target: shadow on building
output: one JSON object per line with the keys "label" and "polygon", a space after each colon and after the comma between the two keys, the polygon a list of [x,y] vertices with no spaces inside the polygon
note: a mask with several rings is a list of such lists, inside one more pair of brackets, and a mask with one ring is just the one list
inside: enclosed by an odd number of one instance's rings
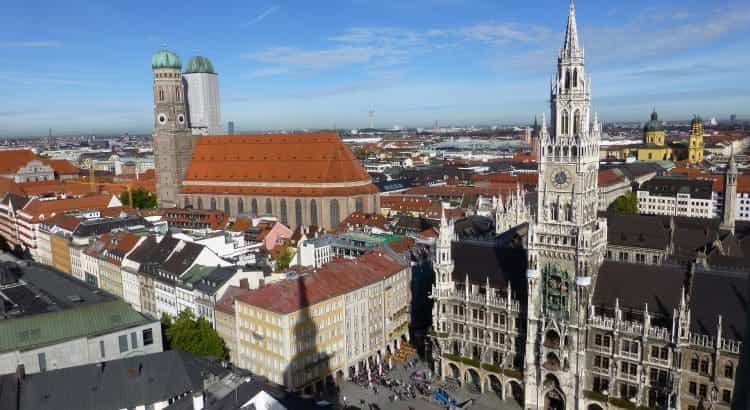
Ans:
{"label": "shadow on building", "polygon": [[413,249],[410,255],[412,264],[412,274],[411,287],[412,297],[410,309],[410,336],[411,344],[416,347],[420,357],[425,357],[426,337],[432,322],[432,316],[433,300],[428,297],[436,277],[432,263],[431,252],[429,248],[420,246]]}
{"label": "shadow on building", "polygon": [[[303,276],[296,280],[298,287],[298,306],[302,307],[296,314],[296,325],[290,326],[296,336],[291,338],[298,344],[289,347],[297,353],[292,356],[293,360],[284,373],[285,384],[293,390],[301,392],[305,396],[313,397],[318,402],[329,402],[330,406],[322,405],[318,408],[343,408],[339,402],[339,384],[344,381],[344,370],[333,365],[334,356],[337,343],[341,343],[339,350],[344,355],[344,329],[337,330],[335,335],[331,336],[330,332],[335,330],[334,326],[324,327],[326,315],[335,315],[337,310],[317,315],[313,311],[315,307],[310,305],[310,296]],[[343,307],[340,307],[342,316],[344,314]]]}

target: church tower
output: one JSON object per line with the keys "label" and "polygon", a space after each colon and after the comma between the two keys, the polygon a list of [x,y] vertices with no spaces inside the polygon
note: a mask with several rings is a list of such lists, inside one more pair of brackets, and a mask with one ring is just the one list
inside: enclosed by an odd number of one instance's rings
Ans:
{"label": "church tower", "polygon": [[738,172],[735,159],[734,148],[732,147],[728,166],[725,174],[724,187],[724,201],[722,222],[720,228],[727,231],[734,233],[735,229],[735,224],[737,205],[736,206],[737,194]]}
{"label": "church tower", "polygon": [[703,139],[704,135],[704,129],[702,119],[696,115],[692,121],[689,139],[688,158],[689,163],[698,163],[703,161],[704,151],[704,143]]}
{"label": "church tower", "polygon": [[156,184],[158,207],[163,208],[173,208],[178,206],[177,195],[192,154],[192,139],[186,111],[185,94],[181,71],[181,63],[179,58],[174,52],[167,50],[161,50],[152,57],[154,108],[153,146],[155,161]]}
{"label": "church tower", "polygon": [[574,4],[571,0],[564,43],[559,55],[556,72],[551,83],[551,123],[548,129],[546,117],[542,117],[539,142],[539,173],[537,211],[528,233],[528,313],[525,367],[525,407],[575,409],[582,403],[585,378],[585,325],[589,298],[596,283],[596,275],[604,257],[607,234],[606,220],[597,217],[599,152],[601,127],[596,114],[591,122],[591,80],[586,77],[583,49],[579,42]]}

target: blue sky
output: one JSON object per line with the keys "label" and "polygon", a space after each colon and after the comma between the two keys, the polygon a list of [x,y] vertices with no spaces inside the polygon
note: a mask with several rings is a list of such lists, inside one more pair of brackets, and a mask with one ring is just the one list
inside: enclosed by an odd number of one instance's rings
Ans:
{"label": "blue sky", "polygon": [[[436,121],[443,125],[503,124],[527,121],[547,110],[549,80],[562,39],[567,16],[568,0],[439,0],[211,1],[5,0],[0,7],[0,136],[45,134],[50,126],[58,133],[148,132],[152,125],[150,56],[165,43],[186,61],[195,53],[210,57],[219,73],[223,120],[234,120],[239,130],[367,126],[370,106],[375,107],[377,127],[431,125]],[[576,0],[578,23],[586,53],[588,74],[592,76],[593,106],[605,121],[646,119],[654,105],[665,119],[687,119],[695,112],[707,117],[750,116],[747,75],[750,58],[750,0],[705,1],[687,0]]]}

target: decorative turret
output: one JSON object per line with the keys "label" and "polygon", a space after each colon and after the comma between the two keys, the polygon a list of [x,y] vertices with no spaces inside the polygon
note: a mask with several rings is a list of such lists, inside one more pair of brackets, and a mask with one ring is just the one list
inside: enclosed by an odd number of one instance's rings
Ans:
{"label": "decorative turret", "polygon": [[453,271],[454,265],[452,257],[452,246],[455,236],[455,227],[452,219],[448,219],[446,214],[444,207],[441,212],[441,221],[439,234],[436,249],[436,257],[437,283],[446,284],[451,280],[451,275]]}

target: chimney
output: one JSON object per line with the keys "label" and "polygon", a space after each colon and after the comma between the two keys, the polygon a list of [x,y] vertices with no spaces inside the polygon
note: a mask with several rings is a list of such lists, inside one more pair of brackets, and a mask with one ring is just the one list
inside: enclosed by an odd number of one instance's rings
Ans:
{"label": "chimney", "polygon": [[19,383],[24,381],[25,379],[26,374],[25,373],[25,368],[24,364],[20,364],[17,366],[16,373],[17,379]]}

